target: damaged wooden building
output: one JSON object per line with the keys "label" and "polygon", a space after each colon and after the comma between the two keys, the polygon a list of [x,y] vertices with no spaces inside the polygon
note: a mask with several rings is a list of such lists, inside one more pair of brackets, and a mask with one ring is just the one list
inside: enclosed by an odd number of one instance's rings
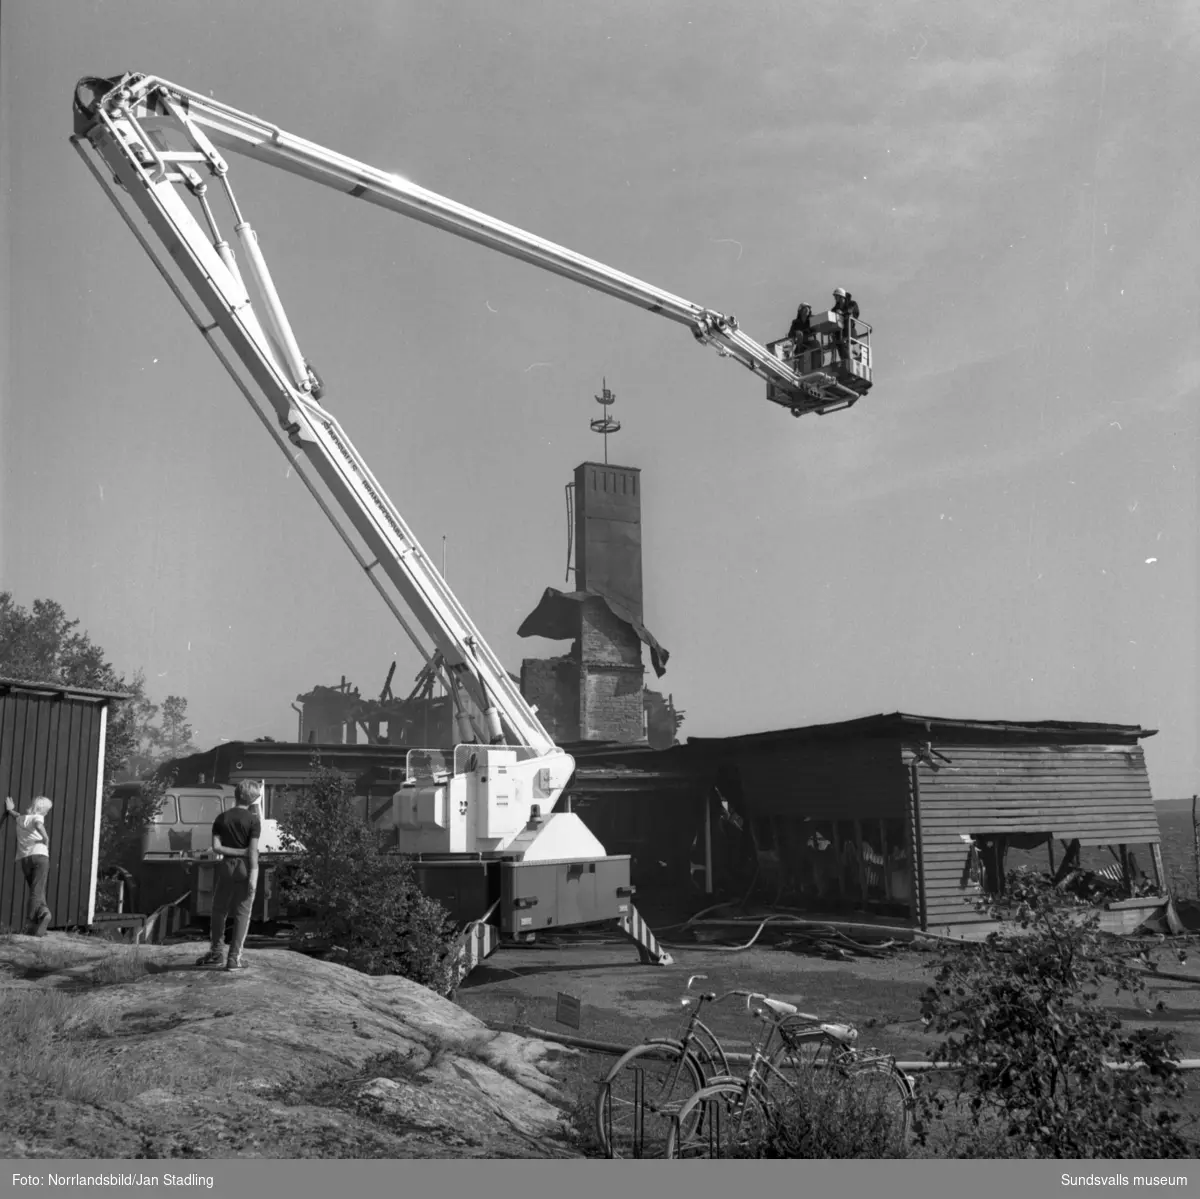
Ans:
{"label": "damaged wooden building", "polygon": [[925,929],[956,931],[987,920],[973,904],[984,892],[1002,889],[1005,869],[1020,860],[1061,875],[1089,849],[1104,848],[1131,887],[1144,871],[1147,891],[1165,891],[1159,832],[1141,742],[1154,732],[1136,726],[1054,721],[1026,722],[953,719],[895,713],[836,723],[725,738],[690,738],[685,746],[662,753],[599,747],[584,759],[572,790],[577,809],[599,838],[643,862],[639,885],[687,886],[733,898],[750,891],[758,901],[832,914],[860,913]]}
{"label": "damaged wooden building", "polygon": [[[1061,721],[971,720],[900,713],[731,737],[677,739],[683,716],[667,698],[644,687],[643,651],[660,678],[669,656],[643,623],[641,472],[635,468],[584,461],[567,490],[571,591],[547,588],[518,633],[572,643],[562,656],[524,659],[520,687],[555,741],[576,758],[576,775],[563,796],[611,854],[631,854],[633,880],[648,902],[655,892],[674,902],[708,895],[935,930],[968,931],[987,923],[975,902],[1002,887],[1008,867],[1027,863],[1061,878],[1074,868],[1103,861],[1130,893],[1166,892],[1159,832],[1141,742],[1155,733],[1137,726]],[[300,695],[299,746],[239,747],[210,777],[261,776],[281,800],[301,785],[312,745],[337,746],[332,758],[352,760],[363,810],[381,832],[394,833],[390,797],[405,747],[449,746],[455,738],[449,700],[435,693],[433,671],[423,671],[407,698],[392,696],[390,671],[379,699],[365,698],[346,683]]]}

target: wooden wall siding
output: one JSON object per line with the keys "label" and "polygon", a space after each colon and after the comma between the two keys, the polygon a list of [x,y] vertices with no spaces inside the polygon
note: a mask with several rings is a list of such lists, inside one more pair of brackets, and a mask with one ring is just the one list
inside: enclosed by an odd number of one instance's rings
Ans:
{"label": "wooden wall siding", "polygon": [[775,814],[833,820],[907,818],[906,787],[899,746],[896,742],[863,741],[759,750],[740,748],[737,761],[743,795],[751,816]]}
{"label": "wooden wall siding", "polygon": [[[46,823],[51,843],[47,900],[54,913],[54,927],[88,924],[93,862],[99,741],[103,706],[95,701],[18,692],[0,695],[0,798],[10,794],[22,812],[34,796],[45,793],[55,804]],[[15,865],[16,839],[14,822],[5,819],[0,833],[0,930],[20,930],[26,918],[26,891],[22,871]]]}
{"label": "wooden wall siding", "polygon": [[919,797],[919,766],[914,769],[914,762],[910,759],[904,772],[906,819],[910,850],[909,858],[911,865],[915,901],[912,907],[912,917],[919,928],[928,928],[928,921],[926,903],[927,893],[924,868],[925,858],[922,851],[921,816]]}
{"label": "wooden wall siding", "polygon": [[952,760],[935,773],[925,764],[918,765],[924,903],[926,924],[968,923],[985,919],[965,901],[979,890],[964,879],[968,851],[959,834],[1052,832],[1057,839],[1079,838],[1086,845],[1158,843],[1160,835],[1141,746],[1112,746],[945,745],[935,747]]}

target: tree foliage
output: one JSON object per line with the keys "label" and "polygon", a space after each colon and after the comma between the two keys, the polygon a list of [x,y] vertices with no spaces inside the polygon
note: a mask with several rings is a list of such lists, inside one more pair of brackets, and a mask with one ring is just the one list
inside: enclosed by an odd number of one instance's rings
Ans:
{"label": "tree foliage", "polygon": [[[1144,992],[1144,979],[1126,945],[1098,930],[1098,916],[1077,900],[1055,889],[1044,876],[1015,870],[1003,896],[980,902],[989,916],[1016,926],[1009,935],[992,934],[982,943],[944,948],[934,962],[935,980],[922,999],[925,1025],[944,1037],[933,1056],[961,1068],[960,1095],[965,1095],[976,1130],[1000,1127],[1021,1153],[1046,1158],[1154,1158],[1192,1156],[1196,1148],[1184,1135],[1178,1101],[1183,1091],[1176,1064],[1179,1056],[1171,1034],[1153,1029],[1131,1030],[1099,1002],[1102,989],[1135,999]],[[945,1111],[946,1097],[927,1092],[923,1101],[927,1117]]]}
{"label": "tree foliage", "polygon": [[[110,802],[107,793],[101,811],[101,825],[99,866],[102,871],[116,866],[135,876],[141,861],[143,831],[160,810],[166,791],[172,784],[173,775],[157,775],[140,781],[140,789],[136,794],[123,797],[121,802]],[[106,790],[110,793],[113,789],[111,784]]]}
{"label": "tree foliage", "polygon": [[193,731],[187,719],[187,700],[177,695],[168,695],[162,704],[160,725],[156,728],[151,725],[154,742],[160,761],[168,761],[196,751],[192,741]]}
{"label": "tree foliage", "polygon": [[283,879],[289,903],[302,905],[314,911],[318,934],[331,939],[346,950],[348,964],[368,974],[400,974],[445,995],[457,986],[457,941],[453,922],[441,904],[423,893],[407,860],[380,853],[379,837],[355,809],[353,779],[321,764],[315,756],[310,783],[278,821],[284,844],[300,855]]}

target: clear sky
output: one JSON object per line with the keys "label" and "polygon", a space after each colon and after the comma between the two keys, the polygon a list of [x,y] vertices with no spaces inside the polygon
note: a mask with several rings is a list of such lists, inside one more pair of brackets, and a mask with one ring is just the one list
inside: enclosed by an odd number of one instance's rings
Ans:
{"label": "clear sky", "polygon": [[719,736],[900,710],[953,717],[1113,721],[1160,729],[1145,745],[1157,797],[1197,791],[1197,267],[1200,170],[1192,136],[1200,100],[1200,9],[1189,3],[711,3],[707,0],[403,2],[7,0],[0,21],[4,286],[0,583],[21,601],[58,599],[123,671],[145,668],[152,696],[186,695],[199,742],[295,734],[294,697],[345,676],[371,694],[396,656],[398,692],[418,669],[415,653],[71,149],[71,91],[80,75],[155,72],[724,312],[761,342],[782,335],[797,304],[849,287],[875,329],[876,389],[850,412],[798,420],[766,402],[761,384],[669,322],[439,232],[235,157],[231,175],[261,240],[303,348],[322,373],[332,407],[432,555],[447,537],[449,581],[508,667],[566,648],[515,634],[545,587],[565,585],[565,486],[576,463],[603,453],[588,425],[603,376],[618,395],[611,459],[643,468],[646,623],[673,655],[661,685],[686,712],[685,734]]}

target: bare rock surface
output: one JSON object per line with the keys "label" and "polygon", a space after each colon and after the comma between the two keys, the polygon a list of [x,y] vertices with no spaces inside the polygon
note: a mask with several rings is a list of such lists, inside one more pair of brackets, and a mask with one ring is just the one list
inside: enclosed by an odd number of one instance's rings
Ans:
{"label": "bare rock surface", "polygon": [[565,1134],[559,1073],[567,1051],[557,1045],[494,1031],[451,1001],[401,977],[369,977],[345,967],[276,948],[248,954],[249,970],[234,972],[194,966],[201,945],[122,947],[82,937],[54,934],[41,940],[19,936],[0,938],[0,988],[6,1013],[40,1028],[39,1036],[6,1053],[0,1044],[6,1119],[0,1126],[0,1157],[524,1157],[577,1156]]}

